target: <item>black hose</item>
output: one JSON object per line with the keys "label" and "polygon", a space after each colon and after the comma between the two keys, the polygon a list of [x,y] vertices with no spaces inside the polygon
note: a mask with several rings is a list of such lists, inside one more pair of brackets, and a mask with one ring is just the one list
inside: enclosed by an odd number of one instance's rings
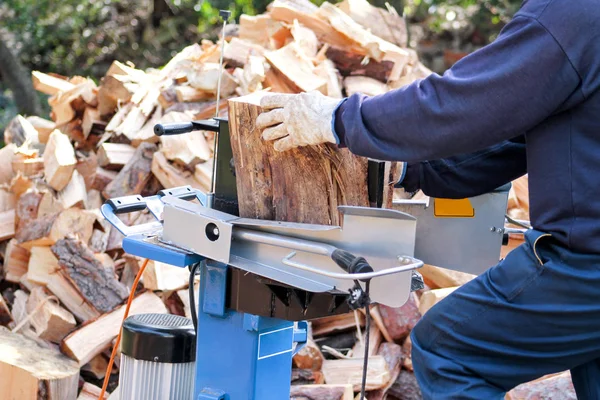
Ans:
{"label": "black hose", "polygon": [[190,273],[189,282],[188,295],[189,293],[190,313],[192,318],[193,324],[196,333],[197,335],[197,328],[198,324],[197,317],[194,292],[194,285],[195,277],[199,268],[201,264],[199,262],[192,265]]}

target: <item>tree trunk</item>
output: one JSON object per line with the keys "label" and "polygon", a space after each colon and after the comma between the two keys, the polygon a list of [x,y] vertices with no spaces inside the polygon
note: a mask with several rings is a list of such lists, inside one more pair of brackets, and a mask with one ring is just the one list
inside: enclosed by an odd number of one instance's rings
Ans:
{"label": "tree trunk", "polygon": [[25,68],[16,55],[9,47],[6,33],[3,33],[0,29],[0,72],[2,79],[12,91],[14,99],[18,109],[19,113],[27,115],[41,115],[41,107],[40,102],[31,80],[29,71]]}

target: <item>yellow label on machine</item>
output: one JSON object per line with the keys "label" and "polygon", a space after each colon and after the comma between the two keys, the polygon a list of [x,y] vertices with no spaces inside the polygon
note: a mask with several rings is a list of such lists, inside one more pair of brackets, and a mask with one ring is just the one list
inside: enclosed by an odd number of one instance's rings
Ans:
{"label": "yellow label on machine", "polygon": [[469,199],[444,199],[434,198],[434,216],[437,217],[470,218],[474,217],[475,211],[471,204]]}

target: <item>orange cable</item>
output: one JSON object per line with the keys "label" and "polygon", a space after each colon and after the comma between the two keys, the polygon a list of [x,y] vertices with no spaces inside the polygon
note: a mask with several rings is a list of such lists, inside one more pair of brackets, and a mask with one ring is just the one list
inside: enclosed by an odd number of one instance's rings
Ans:
{"label": "orange cable", "polygon": [[107,387],[115,358],[117,353],[117,350],[120,344],[121,337],[122,331],[122,327],[125,321],[128,316],[131,304],[133,300],[138,283],[150,259],[145,259],[142,265],[135,278],[129,297],[127,301],[125,312],[123,318],[122,324],[116,339],[107,368],[106,374],[104,380],[103,386],[100,394],[97,400],[106,400],[104,398]]}

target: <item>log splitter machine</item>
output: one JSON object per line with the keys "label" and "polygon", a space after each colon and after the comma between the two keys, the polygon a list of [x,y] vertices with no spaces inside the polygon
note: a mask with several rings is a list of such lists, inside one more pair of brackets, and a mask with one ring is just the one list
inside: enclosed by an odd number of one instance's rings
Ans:
{"label": "log splitter machine", "polygon": [[[187,186],[163,190],[151,197],[131,196],[109,199],[101,208],[102,214],[123,236],[123,250],[130,254],[180,267],[190,267],[190,300],[192,319],[165,314],[137,314],[126,318],[122,330],[119,394],[121,400],[289,400],[292,358],[307,342],[309,320],[365,308],[366,322],[370,323],[369,304],[374,303],[400,308],[408,299],[411,291],[422,287],[422,280],[416,270],[426,263],[470,273],[479,274],[499,260],[501,246],[506,239],[504,225],[509,187],[477,197],[461,200],[433,199],[422,202],[407,200],[396,202],[393,209],[381,208],[383,185],[383,163],[369,161],[369,189],[372,207],[341,206],[342,227],[239,218],[235,172],[227,119],[217,117],[207,120],[154,126],[156,135],[181,134],[198,130],[216,132],[212,186],[208,194]],[[156,221],[128,227],[117,215],[144,210],[150,212]],[[363,395],[368,357],[364,354]],[[193,284],[199,273],[199,287]]]}

